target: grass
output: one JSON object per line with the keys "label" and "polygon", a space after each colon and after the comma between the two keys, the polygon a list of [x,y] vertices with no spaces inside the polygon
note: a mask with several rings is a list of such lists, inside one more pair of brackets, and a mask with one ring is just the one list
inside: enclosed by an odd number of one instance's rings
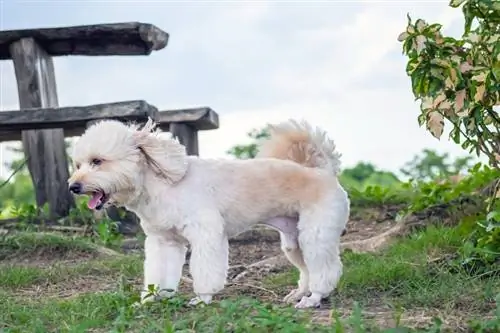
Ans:
{"label": "grass", "polygon": [[[463,236],[458,228],[430,227],[424,231],[397,242],[383,252],[376,254],[359,254],[348,252],[343,254],[344,273],[338,287],[338,293],[330,299],[334,305],[341,307],[355,300],[362,306],[376,308],[432,308],[442,313],[453,313],[459,311],[469,317],[464,319],[480,318],[488,314],[493,315],[495,308],[495,297],[500,294],[500,269],[491,273],[489,278],[485,279],[478,276],[471,275],[469,271],[460,267],[457,261],[446,260],[449,255],[455,253],[461,244]],[[279,288],[285,285],[291,285],[299,278],[296,269],[284,273],[271,276],[266,279],[265,283],[268,288]]]}
{"label": "grass", "polygon": [[46,255],[75,252],[82,253],[86,253],[90,254],[94,252],[95,247],[85,239],[77,237],[72,238],[66,237],[62,237],[57,234],[22,232],[24,233],[18,233],[14,236],[6,235],[0,238],[0,260],[4,260],[10,257],[15,257],[17,258],[24,255],[32,256],[33,254]]}
{"label": "grass", "polygon": [[[379,254],[358,254],[347,252],[343,253],[344,273],[336,293],[330,299],[341,320],[336,324],[335,320],[325,320],[331,315],[329,311],[318,320],[318,312],[297,311],[288,306],[242,295],[229,296],[211,305],[194,309],[186,306],[189,293],[183,292],[176,298],[138,308],[131,306],[137,301],[142,272],[142,256],[135,254],[115,257],[96,255],[94,245],[85,240],[52,235],[39,236],[24,234],[0,238],[0,251],[5,258],[28,253],[36,254],[29,264],[10,262],[0,265],[0,332],[259,332],[342,332],[349,327],[355,332],[377,331],[376,327],[395,327],[398,322],[432,326],[432,318],[414,314],[424,312],[458,320],[454,328],[465,328],[469,320],[478,320],[483,327],[487,323],[500,325],[500,312],[495,322],[495,295],[500,292],[500,272],[485,278],[475,277],[448,260],[441,260],[461,247],[462,235],[459,228],[430,227],[399,241]],[[297,271],[290,270],[280,274],[273,274],[264,278],[264,287],[274,290],[283,295],[296,283]],[[55,250],[74,253],[68,258],[51,261],[45,256]],[[37,256],[47,261],[37,266]],[[367,314],[376,313],[372,319]]]}

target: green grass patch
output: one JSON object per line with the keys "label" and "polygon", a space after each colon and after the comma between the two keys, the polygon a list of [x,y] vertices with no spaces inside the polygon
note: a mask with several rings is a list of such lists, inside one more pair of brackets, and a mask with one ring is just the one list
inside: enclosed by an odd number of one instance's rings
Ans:
{"label": "green grass patch", "polygon": [[[459,228],[430,227],[426,230],[415,234],[405,239],[401,239],[381,253],[373,254],[358,254],[346,251],[343,255],[344,273],[338,287],[338,293],[332,297],[333,304],[339,304],[348,300],[357,300],[362,305],[372,304],[374,299],[382,303],[407,307],[430,307],[444,310],[465,309],[475,312],[491,311],[495,297],[500,291],[500,271],[493,272],[488,279],[472,276],[458,264],[459,260],[453,261],[446,258],[448,254],[456,253],[462,243],[463,235]],[[298,278],[298,271],[294,269],[288,272],[270,277],[264,281],[269,288],[279,288],[285,285],[291,286],[295,284]]]}
{"label": "green grass patch", "polygon": [[100,329],[105,332],[272,332],[329,332],[328,328],[311,324],[309,313],[295,311],[291,308],[262,303],[256,300],[247,298],[227,299],[209,306],[192,308],[186,306],[187,299],[176,298],[138,308],[131,306],[137,299],[136,295],[125,288],[114,292],[84,295],[68,300],[59,301],[55,300],[38,303],[20,303],[16,299],[0,296],[0,327],[4,327],[4,332],[86,332],[90,329]]}
{"label": "green grass patch", "polygon": [[72,252],[86,253],[88,254],[95,253],[95,246],[84,239],[80,237],[69,237],[58,234],[44,233],[34,233],[25,232],[21,233],[17,233],[0,237],[0,261],[12,257],[17,257],[25,255],[31,256],[36,255],[40,256]]}
{"label": "green grass patch", "polygon": [[13,289],[26,287],[34,285],[45,285],[61,283],[68,280],[87,276],[91,277],[106,276],[123,276],[127,278],[133,278],[141,275],[143,268],[143,258],[136,255],[131,255],[118,258],[97,259],[85,261],[74,265],[60,264],[56,263],[49,266],[40,267],[32,266],[25,266],[9,264],[0,266],[0,288],[6,288]]}

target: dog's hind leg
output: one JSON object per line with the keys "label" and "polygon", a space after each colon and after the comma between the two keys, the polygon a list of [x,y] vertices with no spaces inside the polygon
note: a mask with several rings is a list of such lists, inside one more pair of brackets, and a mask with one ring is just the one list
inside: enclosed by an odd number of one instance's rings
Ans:
{"label": "dog's hind leg", "polygon": [[298,230],[297,228],[298,218],[284,217],[277,217],[269,220],[262,224],[264,224],[278,231],[280,235],[281,244],[281,248],[287,258],[299,271],[299,276],[298,287],[290,292],[283,300],[285,303],[295,303],[302,299],[302,297],[309,294],[309,275],[298,241]]}
{"label": "dog's hind leg", "polygon": [[290,292],[283,300],[284,302],[291,303],[295,303],[302,299],[303,296],[307,296],[310,292],[309,287],[309,275],[298,241],[298,233],[293,234],[280,232],[281,243],[281,247],[284,253],[287,258],[299,271],[299,276],[298,287]]}
{"label": "dog's hind leg", "polygon": [[309,275],[309,289],[312,295],[302,297],[299,303],[296,304],[295,308],[308,308],[320,306],[322,299],[328,297],[330,293],[334,290],[342,274],[343,266],[340,257],[340,238],[348,217],[348,207],[341,204],[336,205],[329,203],[329,205],[323,205],[312,210],[302,212],[299,221],[299,243]]}
{"label": "dog's hind leg", "polygon": [[[146,237],[145,244],[144,280],[144,289],[141,294],[141,301],[146,302],[154,300],[173,296],[177,290],[182,274],[182,268],[185,262],[186,246],[182,243],[167,236],[151,235]],[[151,293],[148,287],[152,285],[155,289],[159,289],[157,293]]]}

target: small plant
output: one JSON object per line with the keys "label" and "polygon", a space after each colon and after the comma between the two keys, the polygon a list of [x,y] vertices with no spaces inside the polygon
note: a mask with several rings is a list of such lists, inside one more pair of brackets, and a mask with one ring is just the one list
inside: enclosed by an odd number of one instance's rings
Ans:
{"label": "small plant", "polygon": [[500,257],[500,209],[498,209],[487,214],[487,215],[476,222],[477,226],[471,235],[471,241],[473,242],[474,246],[469,250],[468,261],[477,260],[490,264],[494,264]]}
{"label": "small plant", "polygon": [[365,207],[372,206],[390,204],[399,204],[407,202],[409,199],[407,195],[401,191],[391,187],[382,186],[378,185],[369,185],[363,190],[359,190],[355,188],[349,187],[347,189],[351,201],[353,205],[361,207]]}
{"label": "small plant", "polygon": [[94,229],[100,241],[106,246],[112,246],[117,244],[122,241],[123,237],[119,232],[118,223],[109,219],[102,219],[96,223]]}

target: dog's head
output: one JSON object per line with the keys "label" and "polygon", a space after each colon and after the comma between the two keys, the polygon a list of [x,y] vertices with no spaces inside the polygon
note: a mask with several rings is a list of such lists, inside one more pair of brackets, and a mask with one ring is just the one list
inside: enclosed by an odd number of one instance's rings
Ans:
{"label": "dog's head", "polygon": [[159,178],[171,184],[180,181],[187,171],[187,163],[185,147],[172,138],[163,136],[160,131],[155,131],[155,123],[150,119],[142,129],[135,125],[126,125],[118,121],[110,120],[101,121],[89,127],[74,146],[72,157],[75,170],[68,181],[70,191],[79,195],[89,195],[88,208],[101,210],[107,203],[123,204],[137,196],[139,191],[144,190],[144,180],[148,173],[153,172]]}

